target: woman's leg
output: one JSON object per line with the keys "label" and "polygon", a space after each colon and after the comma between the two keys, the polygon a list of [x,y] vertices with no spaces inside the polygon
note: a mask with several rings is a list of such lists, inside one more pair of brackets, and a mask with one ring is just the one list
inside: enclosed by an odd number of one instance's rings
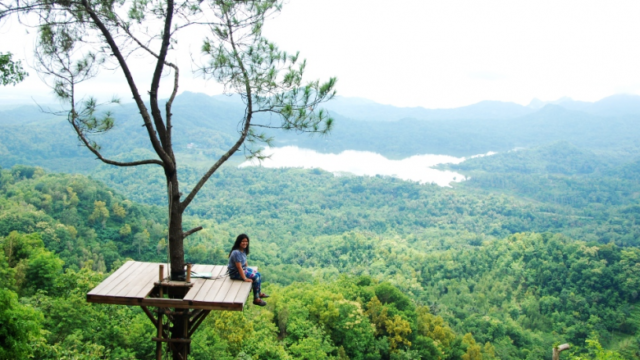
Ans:
{"label": "woman's leg", "polygon": [[259,298],[261,291],[261,274],[258,272],[248,267],[245,271],[245,276],[253,280],[252,287],[254,296],[254,300]]}

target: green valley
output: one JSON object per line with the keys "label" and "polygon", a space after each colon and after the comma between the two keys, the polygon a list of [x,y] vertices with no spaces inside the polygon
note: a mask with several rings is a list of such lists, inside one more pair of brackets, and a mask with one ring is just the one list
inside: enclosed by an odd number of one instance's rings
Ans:
{"label": "green valley", "polygon": [[[548,359],[551,347],[564,342],[573,345],[567,358],[634,359],[640,355],[640,311],[637,299],[640,282],[640,170],[638,166],[635,115],[605,115],[555,107],[523,111],[510,106],[504,116],[493,119],[459,119],[469,113],[432,113],[425,119],[391,121],[351,119],[335,114],[339,121],[331,137],[296,138],[278,133],[278,145],[292,144],[334,154],[346,149],[375,150],[392,159],[430,152],[467,156],[460,164],[441,164],[437,168],[462,173],[468,180],[445,187],[402,180],[389,176],[337,176],[321,169],[237,168],[244,158],[236,155],[214,175],[186,211],[185,226],[205,228],[184,241],[186,261],[201,264],[225,264],[230,247],[237,233],[249,233],[253,242],[250,262],[259,266],[272,296],[265,310],[249,305],[243,313],[215,312],[194,336],[191,356],[196,359],[480,359]],[[2,274],[2,357],[140,359],[153,358],[152,326],[138,308],[86,304],[84,294],[127,260],[167,262],[166,197],[163,172],[157,167],[115,168],[100,164],[75,144],[65,120],[22,108],[3,112],[0,182],[0,270]],[[177,157],[187,164],[178,175],[186,192],[196,184],[210,158],[219,155],[231,142],[239,107],[234,99],[186,93],[177,98]],[[124,161],[151,155],[150,148],[119,140],[124,133],[143,139],[142,129],[127,120],[133,109],[125,105],[113,108],[121,124],[103,138],[104,152]],[[469,157],[497,149],[496,155]],[[584,125],[572,134],[577,121]]]}
{"label": "green valley", "polygon": [[408,1],[404,2],[301,0],[120,0],[0,0],[0,305],[0,360],[513,360],[640,360],[640,143],[639,2]]}
{"label": "green valley", "polygon": [[[217,173],[190,209],[188,224],[205,228],[184,243],[188,262],[223,264],[235,234],[247,231],[254,241],[251,261],[262,269],[273,298],[266,310],[250,306],[244,313],[216,313],[207,320],[194,339],[193,358],[295,358],[312,352],[315,359],[331,357],[379,359],[419,358],[426,359],[510,358],[535,359],[546,357],[554,343],[570,342],[577,353],[590,354],[612,352],[629,359],[637,357],[640,314],[637,309],[640,255],[636,217],[638,186],[633,165],[605,166],[565,143],[470,160],[455,166],[473,175],[470,180],[449,188],[413,183],[386,177],[338,177],[321,170],[245,168],[226,167]],[[48,173],[39,168],[19,166],[2,170],[0,232],[3,254],[5,317],[27,324],[22,333],[13,331],[9,350],[42,358],[151,358],[151,325],[139,309],[84,303],[84,294],[126,259],[166,261],[166,228],[163,217],[160,176],[153,168],[117,169],[98,166],[92,176],[112,185],[115,190],[85,176]],[[549,167],[545,159],[558,152],[566,154],[561,171]],[[191,167],[180,176],[187,185],[195,179],[199,170]],[[516,180],[495,187],[497,179],[516,179],[525,172],[532,184]],[[104,327],[88,330],[86,318],[99,318]],[[554,197],[553,193],[574,192],[574,203]],[[123,329],[117,333],[103,333],[107,328]],[[560,191],[548,183],[563,183]],[[597,350],[600,343],[610,350]],[[594,169],[584,171],[585,162]],[[154,191],[139,192],[146,186]],[[514,162],[527,169],[514,168]]]}

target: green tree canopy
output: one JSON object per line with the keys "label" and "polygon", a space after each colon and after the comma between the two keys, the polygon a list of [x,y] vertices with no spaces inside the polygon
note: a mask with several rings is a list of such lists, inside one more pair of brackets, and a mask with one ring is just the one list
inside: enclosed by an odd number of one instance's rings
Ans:
{"label": "green tree canopy", "polygon": [[29,74],[23,70],[22,66],[21,61],[13,61],[11,53],[0,53],[0,82],[3,86],[10,85],[15,85],[23,80]]}

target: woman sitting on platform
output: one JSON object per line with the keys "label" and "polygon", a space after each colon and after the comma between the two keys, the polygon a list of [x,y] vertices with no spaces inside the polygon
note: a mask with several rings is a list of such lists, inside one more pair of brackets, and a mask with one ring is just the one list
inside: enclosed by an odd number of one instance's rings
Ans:
{"label": "woman sitting on platform", "polygon": [[242,280],[246,282],[252,282],[254,298],[253,304],[261,306],[265,306],[266,302],[261,299],[269,296],[261,292],[261,274],[253,269],[247,267],[247,256],[249,253],[249,237],[245,234],[240,234],[237,238],[229,254],[228,272],[231,279],[238,280]]}

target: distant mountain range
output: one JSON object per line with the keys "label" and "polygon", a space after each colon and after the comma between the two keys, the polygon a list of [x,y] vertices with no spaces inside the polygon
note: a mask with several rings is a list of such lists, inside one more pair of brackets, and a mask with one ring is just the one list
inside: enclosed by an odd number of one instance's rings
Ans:
{"label": "distant mountain range", "polygon": [[561,107],[570,110],[578,111],[593,115],[605,116],[640,115],[640,95],[625,95],[621,94],[608,97],[593,103],[573,100],[569,98],[563,98],[557,101],[545,102],[535,99],[527,106],[517,104],[509,102],[493,101],[483,101],[472,105],[450,109],[428,109],[420,107],[398,107],[376,103],[372,101],[358,98],[338,97],[328,103],[324,107],[345,117],[355,120],[382,121],[396,121],[409,118],[424,120],[465,120],[480,119],[484,120],[497,119],[510,119],[527,115],[534,113],[548,105]]}
{"label": "distant mountain range", "polygon": [[[566,97],[555,101],[543,101],[536,99],[526,106],[510,102],[494,101],[482,101],[478,103],[457,108],[445,109],[429,109],[421,107],[400,107],[382,104],[363,98],[338,96],[321,106],[341,118],[364,121],[397,121],[405,119],[428,120],[495,120],[512,119],[535,113],[547,106],[554,106],[569,110],[582,112],[588,114],[608,117],[613,116],[640,115],[640,95],[620,94],[607,97],[595,102],[576,101]],[[228,109],[243,105],[238,96],[219,95],[211,96],[199,93],[184,92],[177,98],[189,103],[198,102],[205,106],[211,105]]]}
{"label": "distant mountain range", "polygon": [[[356,98],[338,97],[325,105],[336,121],[331,135],[311,137],[290,132],[267,130],[267,135],[275,137],[275,146],[294,145],[323,152],[338,153],[345,150],[356,150],[377,152],[389,158],[403,158],[419,154],[443,154],[457,156],[469,156],[490,151],[503,152],[518,148],[529,148],[564,141],[612,161],[622,163],[640,158],[640,95],[615,95],[593,103],[562,99],[553,103],[533,102],[528,106],[502,102],[489,101],[454,109],[401,108]],[[7,167],[14,164],[39,165],[58,171],[68,171],[68,167],[94,168],[97,163],[86,149],[80,148],[66,117],[44,113],[35,106],[22,106],[0,112],[0,166]],[[244,105],[239,97],[221,95],[217,96],[186,92],[178,96],[174,103],[174,148],[178,155],[193,162],[208,163],[228,149],[238,135],[238,125],[244,113]],[[107,155],[130,159],[152,154],[137,110],[132,103],[111,108],[116,120],[116,127],[108,134],[101,135],[96,138]],[[263,123],[270,122],[269,118],[262,116],[255,119]]]}
{"label": "distant mountain range", "polygon": [[[405,119],[428,120],[489,120],[512,119],[535,113],[547,106],[555,106],[569,110],[582,112],[588,114],[608,117],[630,115],[640,115],[640,96],[628,94],[618,94],[593,102],[578,101],[565,97],[555,101],[543,101],[536,99],[526,106],[510,102],[494,101],[482,101],[478,103],[457,108],[445,109],[429,109],[421,107],[400,107],[382,104],[363,98],[337,96],[329,102],[321,106],[341,118],[365,121],[397,121]],[[176,98],[175,106],[196,103],[213,111],[218,115],[222,113],[231,114],[242,116],[242,101],[238,96],[218,95],[210,96],[200,93],[184,92]],[[41,111],[38,107],[29,105],[22,105],[5,109],[0,108],[0,125],[13,125],[44,121],[53,117]],[[129,107],[134,104],[124,104],[123,107]]]}
{"label": "distant mountain range", "polygon": [[513,103],[494,101],[485,101],[475,104],[463,107],[451,109],[428,109],[420,107],[397,107],[390,105],[384,105],[368,100],[356,98],[337,97],[323,106],[330,111],[337,113],[343,116],[354,120],[375,121],[396,121],[409,118],[413,119],[428,120],[480,119],[502,119],[518,117],[531,113],[535,110]]}
{"label": "distant mountain range", "polygon": [[595,115],[608,116],[614,116],[636,114],[640,114],[640,95],[620,94],[604,98],[596,102],[592,102],[576,101],[569,98],[562,98],[556,101],[550,102],[545,102],[535,99],[527,106],[533,109],[539,109],[549,104],[556,105],[569,110],[579,111]]}

